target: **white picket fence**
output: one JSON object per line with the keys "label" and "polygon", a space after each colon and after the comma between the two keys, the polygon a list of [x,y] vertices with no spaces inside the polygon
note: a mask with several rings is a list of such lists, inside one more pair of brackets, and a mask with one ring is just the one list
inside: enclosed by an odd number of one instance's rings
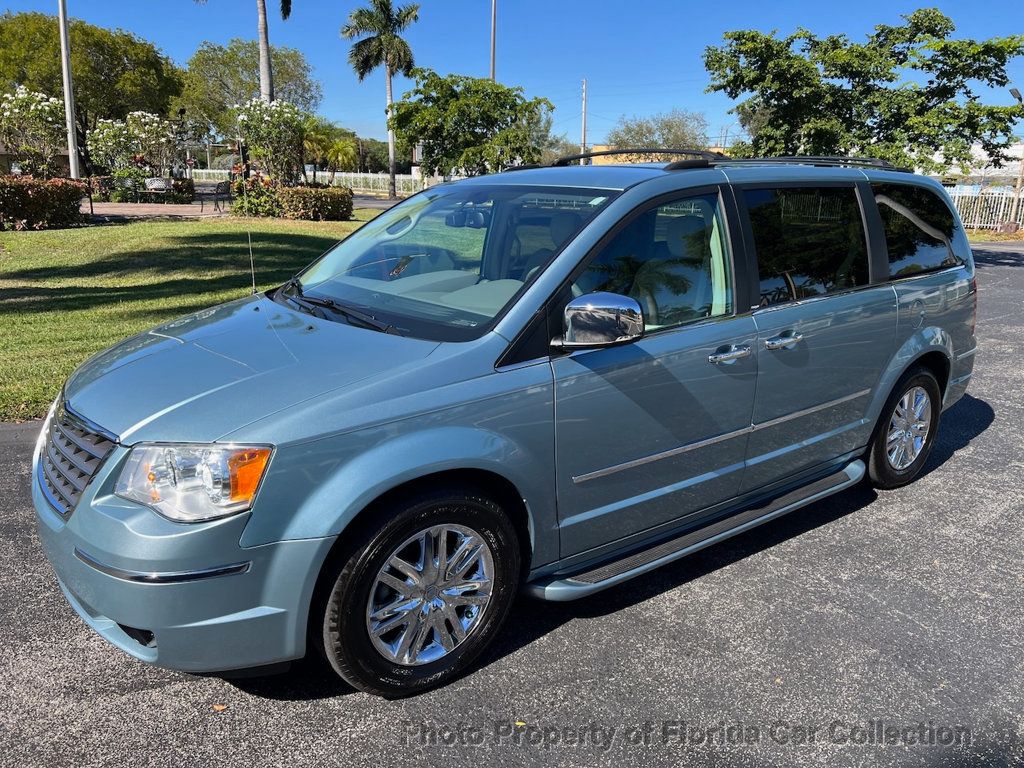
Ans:
{"label": "white picket fence", "polygon": [[[984,191],[972,194],[970,193],[952,192],[951,197],[967,229],[995,229],[1001,224],[1010,221],[1014,203],[1014,191],[1009,189],[994,191]],[[1024,229],[1024,199],[1017,205],[1016,220],[1020,227]]]}
{"label": "white picket fence", "polygon": [[[340,172],[333,174],[327,171],[316,171],[316,182],[350,187],[357,192],[388,193],[389,175],[385,174]],[[409,174],[397,174],[396,179],[396,190],[398,194],[411,194],[434,184],[439,183],[439,179],[415,177]],[[226,181],[229,177],[229,171],[225,169],[193,169],[192,174],[193,181],[210,182]]]}
{"label": "white picket fence", "polygon": [[[1014,191],[1008,187],[980,191],[966,187],[949,188],[953,201],[966,227],[972,229],[993,229],[1010,220],[1013,205]],[[367,173],[332,173],[325,171],[316,171],[316,182],[351,187],[355,192],[388,193],[388,175]],[[440,182],[440,179],[416,177],[409,174],[398,174],[396,178],[397,194],[408,195]],[[225,169],[194,169],[192,175],[194,180],[210,182],[223,181],[229,179],[229,171]],[[1018,206],[1016,219],[1019,226],[1024,230],[1024,198]]]}

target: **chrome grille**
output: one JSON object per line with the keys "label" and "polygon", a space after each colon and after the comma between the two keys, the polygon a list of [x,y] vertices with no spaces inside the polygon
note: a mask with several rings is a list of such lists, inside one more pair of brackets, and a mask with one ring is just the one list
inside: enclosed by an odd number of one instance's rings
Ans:
{"label": "chrome grille", "polygon": [[116,444],[116,439],[93,428],[60,403],[49,422],[40,455],[39,472],[41,485],[50,502],[62,516],[68,516],[73,511],[85,489]]}

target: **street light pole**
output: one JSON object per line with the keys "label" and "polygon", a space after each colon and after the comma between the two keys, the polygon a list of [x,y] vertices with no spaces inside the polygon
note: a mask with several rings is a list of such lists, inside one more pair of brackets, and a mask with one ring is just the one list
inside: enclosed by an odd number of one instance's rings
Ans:
{"label": "street light pole", "polygon": [[61,50],[62,68],[69,160],[70,178],[79,179],[80,175],[73,90],[71,68],[66,4],[66,0],[58,0],[60,44]]}
{"label": "street light pole", "polygon": [[491,5],[491,27],[490,50],[490,78],[492,82],[496,81],[496,6],[497,0],[492,0]]}
{"label": "street light pole", "polygon": [[[1010,219],[1014,224],[1019,226],[1018,217],[1022,192],[1022,188],[1024,188],[1024,142],[1021,145],[1021,155],[1019,159],[1019,168],[1015,186],[1015,190]],[[1024,107],[1024,98],[1021,93],[1017,88],[1011,88],[1010,92],[1019,103]]]}
{"label": "street light pole", "polygon": [[[587,81],[585,77],[582,81],[582,119],[581,146],[580,150],[581,154],[587,153]],[[580,158],[580,165],[588,164],[586,158]]]}

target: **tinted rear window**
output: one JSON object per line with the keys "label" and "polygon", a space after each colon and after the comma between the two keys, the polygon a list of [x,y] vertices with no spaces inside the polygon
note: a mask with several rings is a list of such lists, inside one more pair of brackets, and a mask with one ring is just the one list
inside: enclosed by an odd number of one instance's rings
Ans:
{"label": "tinted rear window", "polygon": [[903,184],[874,184],[873,188],[884,227],[888,254],[890,278],[898,278],[932,270],[955,266],[964,263],[954,253],[954,240],[956,229],[956,220],[946,203],[933,191],[923,187]]}
{"label": "tinted rear window", "polygon": [[789,187],[783,188],[745,190],[744,195],[749,212],[760,277],[760,306],[807,298],[865,285],[869,282],[867,248],[859,204],[854,187]]}

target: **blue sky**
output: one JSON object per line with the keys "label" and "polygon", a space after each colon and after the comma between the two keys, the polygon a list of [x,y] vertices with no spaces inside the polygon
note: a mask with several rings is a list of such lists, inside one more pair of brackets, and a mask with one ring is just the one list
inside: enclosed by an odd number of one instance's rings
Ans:
{"label": "blue sky", "polygon": [[[694,3],[681,0],[589,0],[498,0],[497,79],[508,85],[523,85],[530,95],[547,97],[555,104],[554,131],[580,141],[580,84],[585,76],[589,83],[588,143],[600,143],[621,114],[646,115],[678,107],[703,112],[709,120],[712,140],[734,121],[729,100],[722,95],[703,93],[708,81],[700,56],[706,46],[720,43],[723,31],[745,28],[788,32],[800,24],[819,34],[845,33],[859,40],[877,23],[898,23],[900,15],[929,4],[939,7],[957,23],[957,36],[984,38],[1024,31],[1024,15],[1019,0],[938,2],[799,0],[735,0],[719,3]],[[366,136],[384,137],[384,77],[377,72],[359,84],[346,62],[349,43],[339,37],[339,28],[358,0],[294,0],[292,18],[284,23],[277,14],[277,0],[267,0],[271,13],[271,42],[300,49],[307,56],[324,88],[323,115]],[[183,65],[202,40],[222,42],[234,37],[254,38],[257,29],[254,0],[210,0],[203,6],[188,0],[68,0],[69,14],[100,26],[120,27],[154,42],[167,54]],[[419,65],[442,71],[487,77],[489,64],[490,0],[421,0],[420,21],[407,32]],[[5,10],[55,12],[58,0],[6,0]],[[1024,62],[1016,61],[1010,70],[1014,81],[1024,91]],[[988,102],[1010,104],[1012,98],[1005,92],[987,95]],[[402,94],[409,82],[398,78],[395,93]]]}

